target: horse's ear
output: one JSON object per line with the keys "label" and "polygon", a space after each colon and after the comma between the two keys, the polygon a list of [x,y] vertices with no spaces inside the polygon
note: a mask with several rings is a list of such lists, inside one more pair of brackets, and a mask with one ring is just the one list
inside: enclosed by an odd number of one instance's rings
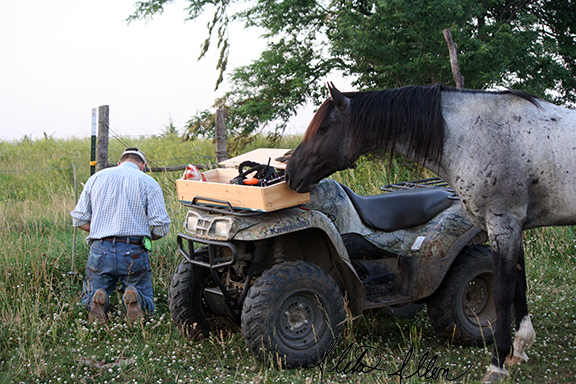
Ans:
{"label": "horse's ear", "polygon": [[338,109],[343,110],[341,111],[348,110],[350,107],[350,99],[343,95],[333,84],[334,83],[329,82],[327,85],[332,99]]}

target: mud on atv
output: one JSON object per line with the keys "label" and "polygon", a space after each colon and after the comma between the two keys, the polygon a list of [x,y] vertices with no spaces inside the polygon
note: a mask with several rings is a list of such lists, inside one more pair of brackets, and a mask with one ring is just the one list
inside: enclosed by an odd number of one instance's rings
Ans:
{"label": "mud on atv", "polygon": [[496,317],[493,300],[493,270],[490,249],[483,244],[486,240],[486,234],[470,223],[462,211],[460,203],[449,188],[439,187],[431,180],[395,185],[391,192],[373,196],[360,196],[329,178],[312,187],[310,202],[301,206],[268,213],[235,210],[225,203],[199,196],[190,205],[184,224],[185,233],[178,234],[178,248],[184,259],[175,272],[169,290],[170,312],[179,330],[191,337],[198,333],[205,334],[227,327],[230,323],[240,324],[247,346],[258,359],[265,361],[270,354],[280,359],[286,367],[304,367],[317,362],[345,326],[345,296],[352,315],[361,315],[365,309],[382,308],[398,311],[425,303],[432,323],[439,335],[459,345],[481,345],[492,342],[492,326]]}

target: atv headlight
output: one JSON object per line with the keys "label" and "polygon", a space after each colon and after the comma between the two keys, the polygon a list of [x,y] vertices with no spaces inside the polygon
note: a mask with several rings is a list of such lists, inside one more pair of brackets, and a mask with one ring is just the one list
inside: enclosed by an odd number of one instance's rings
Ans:
{"label": "atv headlight", "polygon": [[228,238],[230,231],[231,225],[231,221],[226,219],[222,220],[218,220],[214,221],[212,225],[211,232],[215,236],[221,238]]}
{"label": "atv headlight", "polygon": [[200,218],[191,212],[188,212],[188,214],[185,221],[184,226],[187,232],[194,233],[195,233],[198,225],[199,219]]}

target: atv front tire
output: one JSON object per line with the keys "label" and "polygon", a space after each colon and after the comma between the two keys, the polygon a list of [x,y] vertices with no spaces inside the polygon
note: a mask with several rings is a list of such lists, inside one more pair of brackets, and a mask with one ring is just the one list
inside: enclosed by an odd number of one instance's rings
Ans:
{"label": "atv front tire", "polygon": [[176,270],[172,277],[171,283],[168,292],[169,307],[172,319],[177,328],[188,338],[192,338],[199,334],[204,336],[208,336],[210,332],[228,328],[233,324],[232,320],[215,314],[210,309],[206,300],[203,296],[204,289],[215,285],[209,270],[197,267],[195,275],[192,265],[187,260],[183,260]]}
{"label": "atv front tire", "polygon": [[306,367],[317,362],[323,357],[333,340],[340,335],[344,327],[346,317],[343,296],[338,285],[326,271],[317,265],[300,261],[279,263],[266,271],[254,282],[243,305],[241,320],[243,334],[247,345],[256,358],[262,361],[280,362],[283,367],[289,368]]}
{"label": "atv front tire", "polygon": [[440,286],[427,303],[429,316],[432,324],[440,336],[458,345],[467,346],[481,346],[493,343],[496,319],[496,314],[494,300],[494,288],[493,265],[491,253],[488,247],[480,245],[476,245],[464,249],[458,256]]}

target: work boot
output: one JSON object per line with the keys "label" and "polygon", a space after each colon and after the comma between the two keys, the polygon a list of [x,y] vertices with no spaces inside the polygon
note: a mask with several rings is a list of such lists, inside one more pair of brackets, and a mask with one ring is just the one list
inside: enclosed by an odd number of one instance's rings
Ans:
{"label": "work boot", "polygon": [[139,322],[143,317],[143,312],[140,300],[140,296],[137,290],[134,287],[130,286],[125,290],[123,297],[124,304],[126,308],[127,313],[126,315],[128,323],[133,324]]}
{"label": "work boot", "polygon": [[101,324],[107,323],[107,319],[105,311],[108,298],[106,291],[100,287],[94,294],[90,306],[90,311],[88,317],[88,321],[91,323],[97,321]]}

